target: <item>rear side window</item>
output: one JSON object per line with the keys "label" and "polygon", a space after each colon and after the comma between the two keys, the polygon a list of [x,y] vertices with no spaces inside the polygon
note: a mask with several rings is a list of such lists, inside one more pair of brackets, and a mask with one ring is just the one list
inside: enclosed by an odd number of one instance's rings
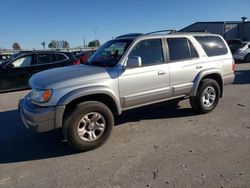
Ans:
{"label": "rear side window", "polygon": [[37,64],[45,64],[52,63],[57,61],[55,54],[38,54],[37,57]]}
{"label": "rear side window", "polygon": [[211,57],[212,56],[217,56],[227,54],[228,52],[227,48],[225,44],[221,38],[216,36],[195,36],[195,38],[201,45],[205,51],[207,55],[207,56]]}
{"label": "rear side window", "polygon": [[169,55],[170,61],[189,60],[187,59],[197,58],[198,56],[198,55],[191,42],[186,38],[168,38],[167,40],[169,51]]}
{"label": "rear side window", "polygon": [[56,54],[57,58],[58,61],[62,61],[67,59],[67,57],[65,55],[61,54]]}

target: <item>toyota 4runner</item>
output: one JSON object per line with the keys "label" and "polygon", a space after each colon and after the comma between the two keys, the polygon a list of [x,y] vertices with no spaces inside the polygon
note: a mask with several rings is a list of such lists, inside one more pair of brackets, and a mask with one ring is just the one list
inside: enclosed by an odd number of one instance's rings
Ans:
{"label": "toyota 4runner", "polygon": [[223,86],[233,82],[235,65],[230,51],[224,39],[220,35],[205,33],[191,33],[171,32],[166,34],[159,32],[146,34],[129,34],[120,36],[102,45],[92,57],[88,61],[85,65],[76,65],[68,67],[57,68],[41,72],[33,75],[29,82],[30,87],[32,88],[31,92],[23,99],[19,101],[19,110],[23,123],[26,127],[38,132],[44,132],[59,128],[62,128],[65,139],[69,142],[72,147],[79,151],[94,149],[102,145],[108,138],[114,125],[114,115],[119,114],[126,110],[155,103],[162,102],[167,100],[189,98],[191,106],[194,110],[200,113],[207,113],[213,110],[217,105],[223,94]]}

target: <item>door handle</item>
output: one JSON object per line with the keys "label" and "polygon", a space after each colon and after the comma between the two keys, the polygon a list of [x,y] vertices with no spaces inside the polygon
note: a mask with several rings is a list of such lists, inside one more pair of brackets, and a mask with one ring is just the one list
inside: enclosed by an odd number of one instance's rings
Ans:
{"label": "door handle", "polygon": [[201,65],[197,65],[196,68],[197,69],[201,69],[203,67]]}
{"label": "door handle", "polygon": [[159,77],[161,75],[165,75],[167,73],[164,71],[159,71],[158,73]]}

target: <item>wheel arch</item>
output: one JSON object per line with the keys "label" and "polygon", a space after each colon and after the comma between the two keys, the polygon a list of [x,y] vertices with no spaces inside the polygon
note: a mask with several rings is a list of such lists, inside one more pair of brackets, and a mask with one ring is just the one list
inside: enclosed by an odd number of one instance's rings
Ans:
{"label": "wheel arch", "polygon": [[200,85],[202,80],[207,79],[209,78],[214,80],[219,84],[220,90],[220,97],[224,96],[223,95],[223,82],[222,75],[219,70],[207,70],[198,74],[194,81],[194,83],[191,93],[190,97],[191,96],[196,96],[197,92],[198,89]]}
{"label": "wheel arch", "polygon": [[86,101],[97,101],[102,103],[106,105],[111,111],[114,115],[119,114],[121,114],[122,111],[117,104],[117,103],[113,97],[108,94],[103,92],[104,93],[95,93],[87,95],[83,95],[76,97],[71,98],[71,100],[67,100],[67,102],[65,105],[64,112],[62,113],[61,122],[60,124],[63,129],[63,133],[65,138],[67,139],[68,137],[68,123],[64,123],[68,117],[74,110],[76,108],[77,104],[79,104]]}

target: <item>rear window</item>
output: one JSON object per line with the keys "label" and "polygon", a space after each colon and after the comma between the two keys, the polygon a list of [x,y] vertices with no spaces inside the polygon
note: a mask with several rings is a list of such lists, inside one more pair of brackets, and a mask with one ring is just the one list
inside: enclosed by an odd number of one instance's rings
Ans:
{"label": "rear window", "polygon": [[211,57],[212,56],[217,56],[227,54],[228,52],[227,48],[225,44],[221,38],[216,36],[195,36],[195,38],[201,45],[205,51],[207,55],[207,56]]}

